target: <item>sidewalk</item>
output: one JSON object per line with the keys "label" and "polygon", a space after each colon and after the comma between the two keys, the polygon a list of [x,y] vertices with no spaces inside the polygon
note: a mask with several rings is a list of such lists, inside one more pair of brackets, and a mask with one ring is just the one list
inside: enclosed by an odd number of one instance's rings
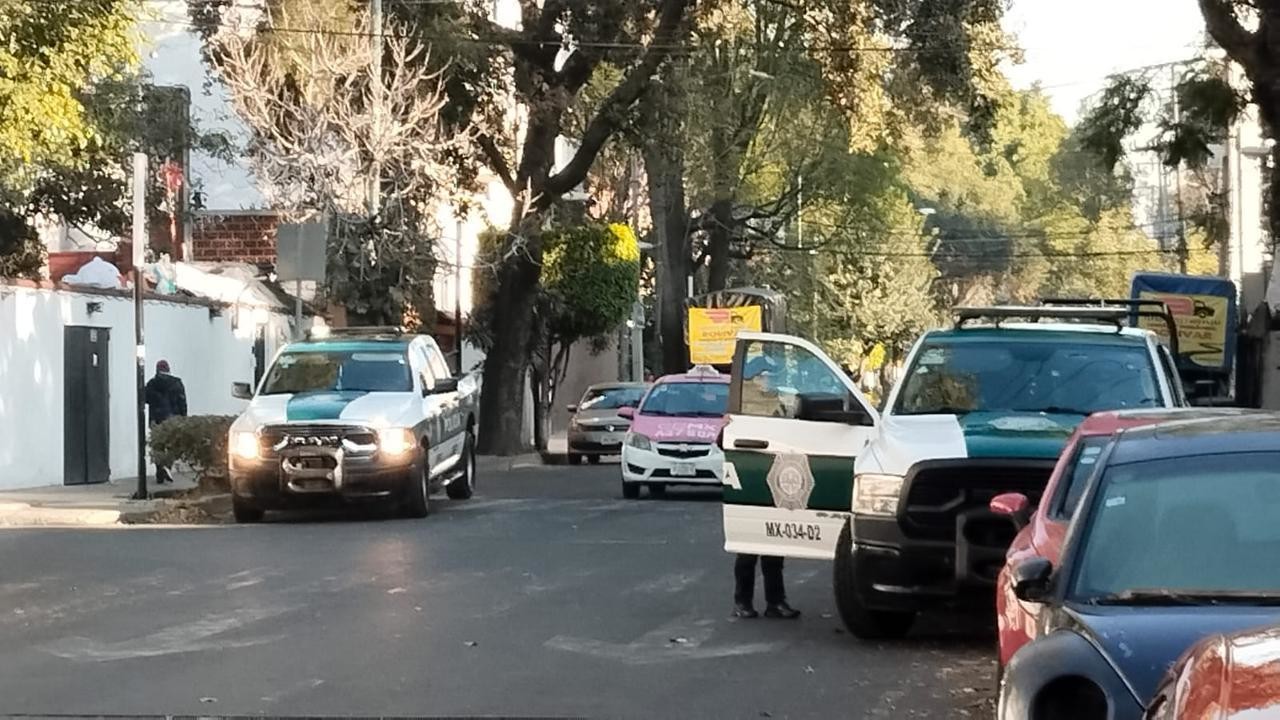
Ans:
{"label": "sidewalk", "polygon": [[528,453],[512,456],[504,456],[482,455],[477,457],[477,471],[482,473],[495,472],[503,472],[523,467],[529,467],[541,465],[563,465],[568,463],[568,452],[567,435],[563,432],[552,435],[548,440],[548,447],[546,451]]}
{"label": "sidewalk", "polygon": [[131,499],[136,489],[136,478],[127,478],[99,484],[71,486],[54,485],[16,490],[0,491],[0,527],[47,526],[90,526],[113,525],[149,515],[165,503],[162,499],[196,488],[194,478],[178,475],[174,483],[157,486],[151,478],[148,485],[153,499],[138,501]]}

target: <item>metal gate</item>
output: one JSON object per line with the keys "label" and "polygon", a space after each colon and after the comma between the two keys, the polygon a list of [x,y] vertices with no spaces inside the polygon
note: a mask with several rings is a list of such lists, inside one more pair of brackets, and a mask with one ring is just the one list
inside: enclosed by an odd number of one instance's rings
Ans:
{"label": "metal gate", "polygon": [[110,475],[109,450],[109,375],[108,370],[109,330],[105,328],[70,326],[64,327],[64,485],[74,485],[107,482]]}

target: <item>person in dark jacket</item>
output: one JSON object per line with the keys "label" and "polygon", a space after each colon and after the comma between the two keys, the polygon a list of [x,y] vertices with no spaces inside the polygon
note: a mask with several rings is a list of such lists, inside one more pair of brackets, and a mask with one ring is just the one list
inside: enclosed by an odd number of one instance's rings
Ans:
{"label": "person in dark jacket", "polygon": [[[159,360],[156,366],[156,375],[145,385],[145,395],[148,408],[149,422],[152,427],[158,425],[175,416],[185,417],[188,413],[185,387],[181,379],[171,374],[169,363],[165,360]],[[156,464],[156,484],[172,483],[172,477],[167,467]]]}

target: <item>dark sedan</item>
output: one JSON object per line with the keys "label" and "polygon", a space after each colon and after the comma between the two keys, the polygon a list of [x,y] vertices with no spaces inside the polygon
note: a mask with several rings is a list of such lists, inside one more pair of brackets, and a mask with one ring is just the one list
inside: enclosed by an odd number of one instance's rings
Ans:
{"label": "dark sedan", "polygon": [[1123,431],[1104,449],[1070,529],[1059,567],[1040,557],[1025,558],[1011,569],[1018,599],[1034,605],[1035,639],[1010,658],[1000,683],[999,718],[1024,720],[1140,718],[1161,677],[1180,654],[1203,637],[1280,620],[1280,522],[1280,416],[1269,414],[1173,422]]}
{"label": "dark sedan", "polygon": [[567,434],[568,456],[571,463],[579,464],[584,457],[593,463],[598,462],[602,456],[620,454],[623,439],[630,424],[630,420],[619,415],[618,411],[625,407],[637,408],[649,387],[646,383],[613,382],[596,384],[589,387],[578,403],[568,405],[568,410],[572,413]]}

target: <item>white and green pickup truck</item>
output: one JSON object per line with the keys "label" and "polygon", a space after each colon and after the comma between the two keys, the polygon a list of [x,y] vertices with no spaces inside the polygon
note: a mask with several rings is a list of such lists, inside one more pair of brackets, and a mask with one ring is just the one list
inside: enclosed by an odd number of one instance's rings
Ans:
{"label": "white and green pickup truck", "polygon": [[833,560],[837,607],[850,632],[862,638],[905,635],[918,611],[940,607],[990,607],[994,581],[1015,528],[987,508],[992,496],[1013,490],[1037,499],[1069,435],[1087,414],[1112,409],[1186,405],[1172,357],[1153,332],[1126,326],[1130,311],[1114,307],[1000,307],[958,309],[955,327],[928,332],[917,341],[881,411],[871,405],[848,376],[816,345],[796,336],[760,333],[739,333],[732,370],[728,419],[721,439],[726,458],[723,517],[726,551]]}

